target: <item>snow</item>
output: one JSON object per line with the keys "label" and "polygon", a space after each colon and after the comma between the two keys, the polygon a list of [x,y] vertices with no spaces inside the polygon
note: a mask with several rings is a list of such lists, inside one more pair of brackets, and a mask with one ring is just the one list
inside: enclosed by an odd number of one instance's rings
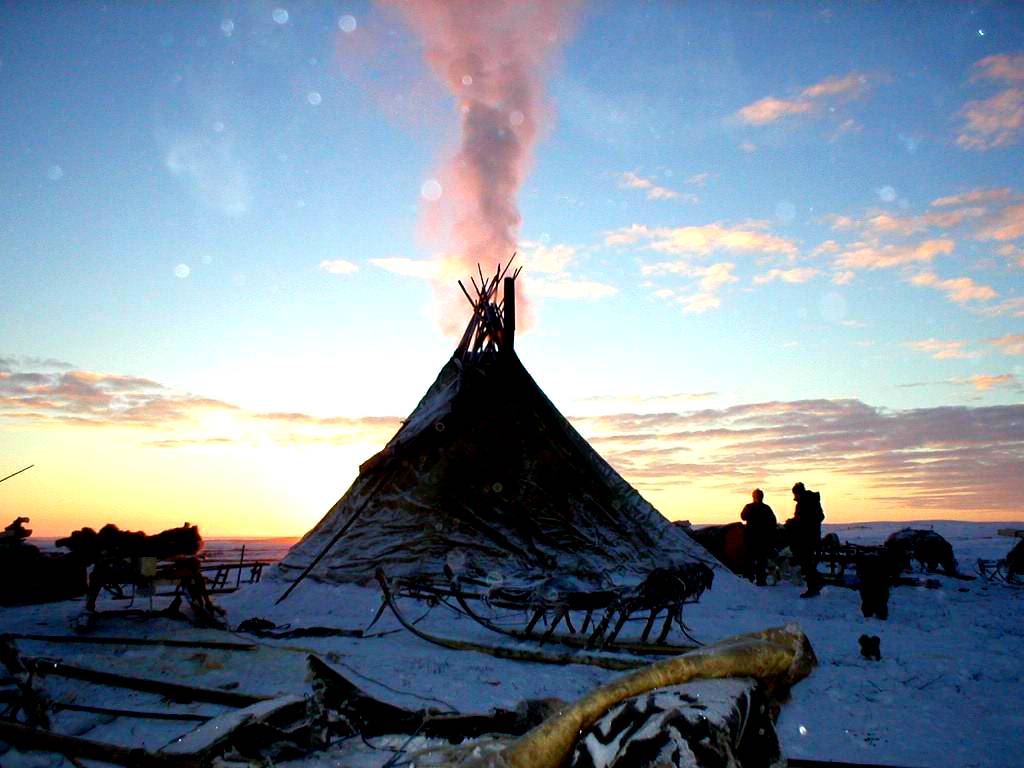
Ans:
{"label": "snow", "polygon": [[[799,599],[800,586],[788,583],[758,589],[741,582],[724,580],[683,613],[697,638],[710,642],[735,633],[796,622],[808,633],[820,665],[794,689],[777,722],[783,750],[788,757],[909,766],[1016,766],[1024,752],[1023,666],[1024,588],[929,574],[939,588],[895,587],[891,596],[889,621],[861,618],[857,592],[828,586],[817,599]],[[387,613],[362,640],[344,637],[259,640],[163,619],[146,622],[101,617],[94,635],[256,641],[257,651],[64,644],[19,639],[20,652],[111,671],[271,697],[307,694],[306,654],[317,653],[375,697],[406,707],[469,711],[514,707],[521,699],[551,697],[571,700],[618,674],[594,667],[529,664],[433,646],[409,634]],[[375,588],[304,581],[283,603],[273,605],[288,583],[272,577],[219,599],[232,625],[256,615],[283,625],[366,628],[381,603]],[[195,728],[196,723],[130,719],[63,711],[52,717],[58,731],[124,745],[157,749]],[[219,715],[231,710],[218,705],[168,702],[160,696],[47,677],[44,684],[51,698],[98,706]],[[971,574],[976,558],[1003,558],[1015,541],[995,533],[1013,523],[913,522],[915,528],[933,528],[952,543],[963,571]],[[82,609],[81,600],[54,604],[0,609],[3,632],[67,635]],[[306,758],[300,765],[383,766],[408,738],[373,739],[374,749],[355,739],[334,753]],[[436,607],[417,625],[435,634],[492,645],[512,643],[441,607]],[[824,526],[844,541],[876,545],[907,522]],[[0,756],[4,768],[65,764],[61,758],[11,750]],[[868,661],[859,655],[858,637],[864,633],[880,636],[882,661]],[[406,612],[414,619],[426,612],[426,606],[405,600]],[[124,606],[101,602],[101,610]]]}

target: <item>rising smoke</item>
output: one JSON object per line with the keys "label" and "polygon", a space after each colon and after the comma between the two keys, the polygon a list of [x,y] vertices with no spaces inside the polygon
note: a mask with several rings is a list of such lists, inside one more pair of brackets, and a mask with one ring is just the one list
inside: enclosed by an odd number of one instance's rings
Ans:
{"label": "rising smoke", "polygon": [[[553,56],[568,37],[579,4],[560,0],[503,1],[499,0],[396,0],[385,3],[397,10],[424,43],[424,57],[432,73],[456,98],[461,136],[457,148],[436,173],[442,192],[439,199],[423,203],[422,221],[424,236],[444,253],[436,287],[442,328],[454,331],[466,318],[465,306],[456,308],[462,297],[453,294],[454,280],[475,274],[479,262],[486,272],[510,258],[515,249],[521,221],[516,196],[529,170],[535,145],[551,114],[544,96],[544,76]],[[528,309],[520,296],[521,312]]]}

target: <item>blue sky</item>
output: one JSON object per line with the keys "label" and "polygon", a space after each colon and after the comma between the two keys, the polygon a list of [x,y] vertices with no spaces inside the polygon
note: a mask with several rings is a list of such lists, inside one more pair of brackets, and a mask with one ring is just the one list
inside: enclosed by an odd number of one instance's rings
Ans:
{"label": "blue sky", "polygon": [[[1024,189],[1019,158],[1024,131],[1024,11],[1015,3],[607,3],[482,5],[512,42],[479,49],[482,73],[521,49],[526,81],[542,98],[536,139],[523,139],[522,177],[508,196],[522,218],[511,239],[525,268],[521,288],[534,313],[518,353],[561,410],[670,517],[726,518],[753,483],[779,495],[799,476],[832,492],[837,516],[897,516],[919,510],[922,496],[937,516],[1019,517],[1024,367]],[[450,257],[459,243],[424,236],[432,212],[463,200],[443,174],[462,143],[458,100],[428,65],[460,4],[265,3],[125,4],[5,3],[0,27],[1,361],[0,453],[11,466],[36,460],[40,468],[4,490],[19,509],[60,528],[79,505],[103,510],[103,492],[59,506],[45,500],[48,484],[83,481],[66,446],[76,444],[102,476],[105,450],[150,473],[158,490],[168,467],[203,476],[189,500],[208,527],[220,525],[209,488],[254,482],[262,533],[301,532],[344,490],[356,467],[414,405],[454,346],[441,326],[462,323]],[[758,407],[781,442],[733,467],[696,421],[737,430],[736,452],[764,436],[741,433],[735,409]],[[955,456],[979,471],[953,484],[909,478],[919,470],[881,460],[893,450],[941,463]],[[879,424],[844,423],[844,440],[862,446],[866,429],[879,440],[860,464],[825,446],[828,425],[869,411]],[[180,490],[163,488],[165,516],[145,517],[152,498],[119,495],[116,510],[141,525],[171,521]],[[966,420],[961,444],[934,439],[951,413]],[[817,441],[781,460],[775,448],[810,428]],[[1001,483],[991,502],[977,502],[992,468]],[[258,468],[284,465],[294,474],[272,481]]]}

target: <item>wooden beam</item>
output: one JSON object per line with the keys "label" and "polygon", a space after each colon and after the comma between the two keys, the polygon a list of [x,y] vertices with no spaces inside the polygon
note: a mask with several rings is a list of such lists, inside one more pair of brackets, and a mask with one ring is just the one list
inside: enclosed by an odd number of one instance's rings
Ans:
{"label": "wooden beam", "polygon": [[129,645],[146,646],[160,646],[192,649],[197,648],[221,650],[254,651],[258,649],[257,644],[219,641],[190,641],[166,639],[88,636],[78,635],[54,635],[19,633],[10,633],[2,636],[18,640],[25,640],[69,644]]}
{"label": "wooden beam", "polygon": [[173,740],[160,749],[160,753],[170,755],[197,755],[210,753],[229,739],[243,727],[264,722],[283,711],[287,710],[297,715],[305,711],[305,698],[300,695],[287,695],[281,697],[259,702],[244,708],[222,714],[207,721],[193,730]]}
{"label": "wooden beam", "polygon": [[514,278],[508,277],[504,277],[504,316],[502,346],[502,350],[510,352],[514,350],[514,342],[516,319],[515,286]]}
{"label": "wooden beam", "polygon": [[199,722],[206,722],[214,718],[213,716],[190,713],[162,712],[120,709],[61,702],[53,702],[52,708],[57,711],[66,710],[121,717],[141,719],[154,719],[176,721]]}
{"label": "wooden beam", "polygon": [[181,701],[202,701],[236,707],[244,707],[267,700],[271,697],[186,685],[148,678],[144,678],[74,666],[61,662],[33,657],[22,657],[24,665],[37,675],[51,675],[74,679],[78,679],[98,684],[159,694]]}
{"label": "wooden beam", "polygon": [[195,755],[176,755],[152,753],[139,748],[130,748],[73,736],[68,736],[11,722],[0,721],[0,740],[19,749],[41,751],[137,768],[203,768],[206,762]]}

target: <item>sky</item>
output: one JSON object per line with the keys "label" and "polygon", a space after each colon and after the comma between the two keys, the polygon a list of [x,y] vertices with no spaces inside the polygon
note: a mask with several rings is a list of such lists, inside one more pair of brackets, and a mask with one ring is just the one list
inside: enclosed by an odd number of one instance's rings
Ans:
{"label": "sky", "polygon": [[812,3],[612,2],[281,2],[239,3],[0,3],[0,476],[36,465],[0,485],[0,517],[28,516],[37,536],[110,523],[151,532],[190,521],[208,535],[301,535],[320,519],[415,406],[449,356],[469,315],[456,281],[517,255],[520,317],[515,349],[540,386],[595,448],[669,518],[715,523],[736,519],[752,488],[762,486],[780,521],[791,514],[794,481],[820,491],[828,521],[937,518],[1024,521],[1024,6],[997,2]]}

